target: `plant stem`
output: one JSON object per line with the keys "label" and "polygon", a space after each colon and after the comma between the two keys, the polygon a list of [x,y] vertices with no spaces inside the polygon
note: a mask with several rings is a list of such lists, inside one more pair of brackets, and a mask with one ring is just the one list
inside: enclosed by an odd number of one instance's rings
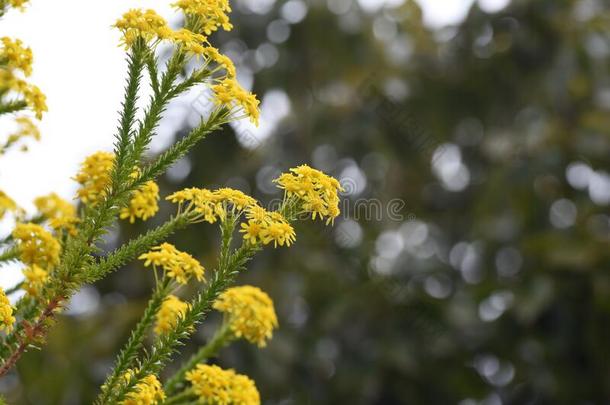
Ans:
{"label": "plant stem", "polygon": [[143,316],[133,331],[126,345],[121,351],[117,357],[116,364],[113,370],[102,387],[102,391],[96,402],[100,403],[104,403],[111,398],[113,394],[113,390],[121,376],[131,367],[136,359],[138,352],[142,347],[144,338],[146,332],[152,324],[155,316],[169,292],[172,286],[171,279],[166,278],[158,285],[145,310]]}
{"label": "plant stem", "polygon": [[189,360],[167,381],[164,387],[164,390],[168,395],[176,391],[180,384],[183,380],[186,373],[194,368],[198,364],[204,362],[218,353],[218,351],[231,341],[231,332],[228,323],[225,322],[208,343],[199,349],[197,353],[193,354]]}
{"label": "plant stem", "polygon": [[195,395],[191,388],[186,390],[178,394],[168,398],[161,404],[163,405],[170,405],[182,403],[183,401],[191,399]]}

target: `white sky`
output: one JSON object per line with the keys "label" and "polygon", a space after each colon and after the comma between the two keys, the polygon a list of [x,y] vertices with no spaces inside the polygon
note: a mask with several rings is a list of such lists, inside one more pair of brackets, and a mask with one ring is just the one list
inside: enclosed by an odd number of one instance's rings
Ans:
{"label": "white sky", "polygon": [[[117,111],[122,99],[125,75],[124,51],[118,47],[119,35],[111,26],[122,13],[130,8],[153,8],[169,20],[175,19],[175,13],[170,7],[171,0],[84,1],[80,0],[32,0],[24,14],[12,9],[0,22],[0,37],[7,36],[20,39],[34,51],[34,74],[28,79],[40,87],[47,96],[48,111],[40,125],[42,140],[38,143],[32,143],[29,153],[10,152],[0,159],[0,187],[23,207],[31,208],[31,201],[37,196],[55,192],[68,199],[74,195],[76,184],[69,178],[76,173],[79,164],[85,156],[97,150],[111,148],[118,117]],[[416,0],[423,6],[426,23],[436,27],[459,22],[474,0]],[[20,273],[5,268],[0,271],[0,286],[13,286]],[[506,6],[509,0],[478,0],[481,7],[491,12]]]}

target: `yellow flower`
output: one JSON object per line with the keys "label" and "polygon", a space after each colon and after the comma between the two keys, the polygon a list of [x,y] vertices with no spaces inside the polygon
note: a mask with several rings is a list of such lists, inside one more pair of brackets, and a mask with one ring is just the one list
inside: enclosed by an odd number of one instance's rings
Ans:
{"label": "yellow flower", "polygon": [[233,27],[229,20],[227,13],[231,11],[230,5],[228,0],[178,0],[173,6],[183,11],[188,16],[197,20],[200,31],[208,35],[215,31],[220,27],[227,31],[231,30]]}
{"label": "yellow flower", "polygon": [[33,55],[31,49],[24,47],[22,41],[18,39],[13,40],[7,37],[2,37],[0,40],[2,42],[3,48],[0,52],[0,61],[4,61],[9,68],[21,70],[25,76],[29,76],[32,72]]}
{"label": "yellow flower", "polygon": [[159,209],[158,205],[159,195],[159,186],[153,181],[148,181],[132,194],[129,206],[121,208],[120,217],[122,219],[129,218],[130,223],[134,223],[136,218],[141,218],[142,220],[146,220],[151,217],[154,216]]}
{"label": "yellow flower", "polygon": [[206,47],[204,51],[206,56],[212,61],[219,65],[222,68],[226,70],[228,77],[233,78],[236,76],[236,70],[234,65],[231,59],[225,55],[221,54],[216,48],[212,47]]}
{"label": "yellow flower", "polygon": [[273,303],[270,297],[264,292],[257,287],[249,286],[241,286],[228,289],[220,295],[213,305],[213,307],[226,315],[229,327],[233,335],[237,338],[243,338],[260,347],[266,346],[266,341],[272,337],[273,330],[278,327],[278,322]]}
{"label": "yellow flower", "polygon": [[172,32],[164,18],[158,15],[155,11],[150,9],[145,11],[137,9],[132,9],[127,12],[113,25],[123,33],[121,44],[129,48],[140,38],[148,43],[152,41],[167,39],[171,36]]}
{"label": "yellow flower", "polygon": [[47,231],[39,225],[31,223],[25,224],[17,224],[12,234],[15,239],[19,241],[18,246],[20,253],[20,258],[26,265],[37,265],[48,270],[59,264],[59,257],[61,249],[60,243]]}
{"label": "yellow flower", "polygon": [[82,164],[79,172],[74,179],[76,181],[81,184],[81,188],[77,192],[78,196],[84,204],[88,204],[95,205],[105,197],[107,189],[110,183],[110,176],[114,162],[115,157],[113,153],[105,152],[96,152],[86,158]]}
{"label": "yellow flower", "polygon": [[13,326],[16,320],[13,314],[13,309],[3,289],[0,286],[0,331],[5,330],[9,333],[13,328]]}
{"label": "yellow flower", "polygon": [[23,289],[29,294],[33,296],[38,296],[44,285],[48,280],[49,276],[47,271],[35,264],[32,265],[22,270],[23,275],[25,276],[25,280],[23,285]]}
{"label": "yellow flower", "polygon": [[[132,391],[127,394],[125,399],[121,403],[121,405],[153,405],[162,403],[165,399],[165,395],[160,382],[155,375],[147,375],[136,384]],[[128,384],[136,373],[134,370],[130,370],[122,376]]]}
{"label": "yellow flower", "polygon": [[193,391],[199,398],[200,402],[208,404],[219,405],[228,405],[232,404],[247,405],[260,405],[260,395],[253,381],[246,376],[235,373],[232,369],[225,370],[215,365],[198,364],[194,369],[186,373],[185,379],[192,384]]}
{"label": "yellow flower", "polygon": [[280,188],[284,189],[287,197],[294,197],[300,201],[302,210],[312,214],[313,220],[317,217],[326,218],[326,224],[331,223],[340,213],[338,192],[343,190],[339,183],[336,179],[306,165],[301,165],[296,168],[290,169],[290,173],[284,173],[278,178],[274,180],[278,184]]}
{"label": "yellow flower", "polygon": [[248,92],[242,88],[234,77],[228,77],[212,87],[213,92],[214,92],[217,104],[225,105],[228,108],[237,112],[242,111],[256,125],[258,125],[259,117],[259,101],[253,93]]}
{"label": "yellow flower", "polygon": [[293,227],[289,223],[279,212],[269,212],[257,205],[249,206],[246,212],[247,221],[241,224],[240,231],[247,243],[255,244],[259,241],[266,245],[273,242],[275,247],[279,246],[290,246],[296,239],[296,234]]}
{"label": "yellow flower", "polygon": [[206,55],[206,48],[203,44],[207,43],[206,37],[200,34],[195,33],[183,28],[179,30],[172,33],[171,37],[171,41],[178,45],[179,45],[180,49],[186,52],[199,57]]}
{"label": "yellow flower", "polygon": [[75,226],[79,221],[75,207],[69,202],[61,198],[56,193],[52,193],[46,196],[39,197],[34,200],[34,204],[42,216],[49,220],[50,226],[56,231],[64,230],[73,235],[77,234]]}
{"label": "yellow flower", "polygon": [[169,295],[163,302],[156,316],[156,322],[154,330],[157,335],[166,333],[172,330],[176,325],[180,317],[183,317],[190,305],[182,301],[177,297],[173,295]]}
{"label": "yellow flower", "polygon": [[4,216],[6,212],[14,212],[18,210],[18,207],[16,203],[5,193],[1,190],[0,191],[0,218],[1,220]]}
{"label": "yellow flower", "polygon": [[178,203],[181,210],[184,203],[187,203],[186,211],[191,211],[197,214],[195,221],[206,221],[210,223],[215,223],[218,219],[223,220],[226,218],[226,213],[230,212],[237,216],[244,210],[250,206],[256,204],[256,200],[240,191],[228,188],[223,188],[213,191],[206,189],[189,188],[174,193],[166,198],[168,200],[174,203]]}
{"label": "yellow flower", "polygon": [[164,243],[159,246],[157,246],[147,253],[140,255],[139,259],[145,261],[144,265],[147,267],[152,264],[155,269],[158,266],[162,267],[167,276],[174,279],[181,284],[186,284],[191,277],[195,277],[197,281],[203,281],[205,268],[195,259],[189,254],[178,250],[172,245],[168,243]]}
{"label": "yellow flower", "polygon": [[37,119],[42,119],[43,113],[49,111],[46,102],[46,97],[38,87],[23,80],[17,78],[8,73],[8,75],[0,81],[0,82],[4,81],[9,86],[2,86],[7,87],[14,91],[22,94],[27,107],[33,111]]}

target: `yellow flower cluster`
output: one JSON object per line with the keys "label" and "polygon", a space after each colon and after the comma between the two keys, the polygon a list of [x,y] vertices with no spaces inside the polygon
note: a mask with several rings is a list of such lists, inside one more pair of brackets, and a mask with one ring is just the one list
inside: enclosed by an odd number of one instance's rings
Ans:
{"label": "yellow flower cluster", "polygon": [[227,77],[219,83],[213,86],[212,89],[215,95],[215,101],[219,104],[225,105],[230,109],[236,109],[236,111],[243,111],[255,125],[258,125],[259,117],[259,101],[254,94],[243,89],[234,77]]}
{"label": "yellow flower cluster", "polygon": [[152,248],[152,250],[139,256],[139,260],[145,260],[144,264],[146,268],[152,264],[153,268],[160,266],[169,278],[174,278],[179,284],[186,284],[192,276],[198,281],[203,281],[205,268],[194,258],[190,254],[178,250],[172,244],[164,243],[159,246]]}
{"label": "yellow flower cluster", "polygon": [[[143,378],[137,383],[132,391],[127,394],[125,399],[121,403],[121,405],[154,405],[162,403],[165,399],[165,395],[160,382],[155,375],[148,375]],[[123,377],[127,383],[135,376],[135,370],[129,370]]]}
{"label": "yellow flower cluster", "polygon": [[220,295],[213,305],[213,307],[226,315],[229,327],[233,336],[237,338],[243,338],[259,347],[265,347],[268,339],[271,339],[273,330],[279,326],[272,299],[264,292],[258,288],[253,286],[241,286],[228,289]]}
{"label": "yellow flower cluster", "polygon": [[25,280],[22,288],[30,295],[35,297],[39,295],[42,289],[49,278],[48,272],[42,268],[35,264],[32,265],[22,270]]}
{"label": "yellow flower cluster", "polygon": [[6,213],[7,212],[14,212],[18,210],[18,207],[14,200],[9,197],[6,193],[1,190],[0,191],[0,219],[2,219]]}
{"label": "yellow flower cluster", "polygon": [[246,241],[251,244],[255,244],[261,242],[266,245],[272,242],[276,248],[278,244],[281,246],[290,246],[296,239],[296,234],[293,227],[290,224],[279,212],[269,212],[259,206],[250,206],[246,213],[246,222],[242,223],[240,231]]}
{"label": "yellow flower cluster", "polygon": [[81,184],[81,188],[77,192],[78,196],[84,204],[94,205],[101,201],[105,196],[110,182],[110,176],[114,161],[114,154],[100,151],[88,156],[81,165],[79,173],[75,176],[74,180]]}
{"label": "yellow flower cluster", "polygon": [[0,40],[2,43],[3,47],[0,53],[0,59],[11,69],[21,70],[25,76],[31,75],[32,71],[33,55],[31,49],[24,47],[22,41],[18,39],[14,40],[7,37],[2,37]]}
{"label": "yellow flower cluster", "polygon": [[46,230],[41,226],[33,223],[21,224],[17,224],[12,234],[15,239],[19,241],[18,246],[20,253],[20,257],[21,261],[28,265],[37,265],[48,270],[59,264],[59,257],[61,249],[60,243]]}
{"label": "yellow flower cluster", "polygon": [[5,330],[9,333],[11,331],[15,322],[15,318],[13,315],[13,309],[3,289],[0,286],[0,331]]}
{"label": "yellow flower cluster", "polygon": [[317,217],[326,218],[326,224],[331,223],[340,213],[338,192],[344,190],[336,179],[306,165],[302,165],[291,169],[289,173],[283,173],[276,181],[280,188],[284,189],[288,198],[294,197],[300,201],[302,210],[312,214],[313,220]]}
{"label": "yellow flower cluster", "polygon": [[156,322],[154,332],[159,335],[171,331],[176,325],[179,318],[183,317],[189,307],[188,303],[184,302],[174,295],[168,295],[163,302],[156,316]]}
{"label": "yellow flower cluster", "polygon": [[223,188],[214,191],[207,189],[189,188],[174,193],[165,199],[179,204],[179,210],[183,210],[183,206],[186,202],[186,212],[196,212],[196,221],[205,221],[212,223],[225,220],[228,211],[238,218],[245,211],[247,222],[242,224],[240,232],[244,233],[244,239],[253,245],[261,241],[265,245],[273,242],[275,247],[280,246],[289,246],[297,239],[293,228],[279,212],[269,212],[260,206],[255,199],[238,190]]}
{"label": "yellow flower cluster", "polygon": [[201,403],[217,405],[260,405],[260,396],[254,382],[246,376],[238,374],[232,369],[225,370],[215,365],[198,364],[195,368],[187,373],[185,378],[192,384],[193,392],[198,396]]}
{"label": "yellow flower cluster", "polygon": [[20,40],[13,40],[7,37],[1,37],[2,48],[0,50],[0,92],[1,96],[10,95],[15,93],[23,98],[19,100],[12,99],[7,102],[23,101],[35,114],[38,119],[42,119],[42,114],[47,111],[46,98],[37,86],[28,83],[19,77],[19,75],[29,76],[32,71],[33,56],[30,48],[25,48]]}
{"label": "yellow flower cluster", "polygon": [[231,8],[228,0],[179,0],[172,5],[181,10],[189,17],[196,19],[202,32],[209,35],[220,27],[229,32],[233,27],[229,20],[227,13],[231,12]]}
{"label": "yellow flower cluster", "polygon": [[140,188],[133,192],[129,205],[127,207],[123,207],[120,212],[120,218],[123,219],[129,218],[130,223],[134,223],[136,218],[139,218],[145,220],[155,215],[159,209],[158,203],[159,197],[159,186],[153,181],[148,181],[141,186]]}
{"label": "yellow flower cluster", "polygon": [[137,40],[141,38],[147,43],[170,38],[172,31],[169,27],[165,19],[157,14],[154,10],[149,9],[144,11],[137,9],[132,9],[127,12],[113,25],[123,33],[122,43],[126,48],[130,48]]}
{"label": "yellow flower cluster", "polygon": [[49,225],[57,232],[65,230],[72,235],[76,235],[76,229],[75,227],[79,220],[77,216],[76,207],[69,202],[61,198],[56,193],[52,193],[45,196],[39,197],[34,200],[34,204],[42,216],[49,220]]}

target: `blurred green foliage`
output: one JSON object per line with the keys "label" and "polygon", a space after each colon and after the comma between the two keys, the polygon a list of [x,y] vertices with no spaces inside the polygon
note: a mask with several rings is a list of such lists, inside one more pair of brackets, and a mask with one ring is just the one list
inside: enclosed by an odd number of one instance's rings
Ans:
{"label": "blurred green foliage", "polygon": [[[344,216],[331,228],[309,224],[297,227],[297,244],[291,249],[265,250],[238,283],[258,285],[275,299],[281,326],[268,348],[261,350],[241,342],[223,351],[217,362],[255,378],[265,404],[548,404],[607,403],[610,396],[610,274],[608,270],[610,230],[609,204],[610,102],[610,8],[600,0],[516,0],[499,12],[487,15],[475,4],[462,25],[435,30],[424,28],[420,9],[413,1],[366,10],[351,0],[291,0],[287,3],[237,1],[233,15],[235,30],[218,38],[248,80],[254,75],[254,91],[263,99],[263,120],[274,124],[256,131],[241,125],[210,137],[161,181],[164,194],[181,187],[226,185],[241,188],[267,203],[277,197],[270,183],[274,175],[299,163],[309,163],[340,178],[349,190],[344,197]],[[19,365],[19,378],[13,375],[0,383],[12,404],[89,404],[150,294],[151,274],[136,262],[80,295],[71,314],[62,317],[41,352],[28,352]],[[212,264],[218,243],[216,228],[202,225],[177,234],[173,243]],[[188,356],[212,334],[219,319],[212,315],[183,353]],[[109,248],[153,224],[121,225],[109,240]],[[205,102],[204,94],[190,105],[187,113],[194,116]],[[174,208],[164,204],[158,218],[167,218]],[[177,138],[189,127],[186,118]]]}

